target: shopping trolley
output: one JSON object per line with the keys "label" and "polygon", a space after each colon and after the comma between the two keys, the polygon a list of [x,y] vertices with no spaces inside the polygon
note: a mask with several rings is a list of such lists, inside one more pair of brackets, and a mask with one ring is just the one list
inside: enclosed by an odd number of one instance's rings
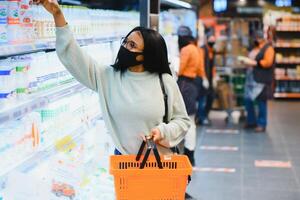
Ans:
{"label": "shopping trolley", "polygon": [[[142,144],[137,155],[118,155],[110,157],[110,172],[114,177],[114,181],[117,200],[184,200],[185,193],[187,184],[189,183],[192,172],[192,167],[187,156],[181,155],[168,155],[160,156],[157,149],[156,145],[151,138],[147,138]],[[146,145],[147,145],[146,151],[144,157],[142,154]],[[152,149],[153,154],[149,155]]]}
{"label": "shopping trolley", "polygon": [[244,108],[244,90],[245,80],[246,68],[242,66],[223,66],[221,67],[217,67],[217,72],[221,79],[218,83],[217,89],[216,90],[218,97],[219,105],[220,109],[222,109],[226,111],[228,115],[226,119],[227,122],[231,124],[233,123],[232,112],[237,111],[241,114],[238,120],[239,122],[243,121],[245,117]]}

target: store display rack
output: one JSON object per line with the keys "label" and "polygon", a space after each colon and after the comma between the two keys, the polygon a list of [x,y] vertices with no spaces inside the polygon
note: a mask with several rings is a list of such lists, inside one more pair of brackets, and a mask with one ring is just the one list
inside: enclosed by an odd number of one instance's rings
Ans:
{"label": "store display rack", "polygon": [[59,143],[62,145],[67,146],[69,140],[64,142],[64,138],[69,137],[70,137],[72,142],[76,143],[82,139],[83,135],[87,133],[87,130],[93,128],[91,127],[95,126],[95,122],[99,120],[102,120],[102,116],[98,115],[97,116],[85,123],[80,125],[80,127],[77,127],[72,130],[68,131],[69,134],[63,135],[54,143],[50,144],[39,150],[38,150],[27,157],[17,162],[13,165],[10,166],[6,169],[1,170],[0,175],[0,180],[4,178],[7,174],[15,169],[19,168],[23,171],[27,171],[27,170],[32,168],[40,163],[44,161],[48,158],[56,154],[57,150],[56,145],[54,144]]}
{"label": "store display rack", "polygon": [[296,98],[296,99],[300,98],[300,93],[274,93],[274,97],[277,98]]}
{"label": "store display rack", "polygon": [[[8,57],[18,55],[20,55],[42,51],[54,51],[55,49],[55,40],[51,40],[49,41],[44,41],[33,43],[22,44],[18,44],[10,45],[12,44],[6,45],[1,45],[0,52],[0,58],[3,57]],[[86,46],[88,45],[101,43],[108,42],[112,42],[120,39],[122,37],[120,36],[116,36],[112,37],[105,37],[93,38],[77,39],[78,42],[80,46]]]}
{"label": "store display rack", "polygon": [[[275,43],[276,59],[276,67],[278,69],[280,68],[285,70],[283,74],[276,74],[276,68],[275,70],[275,89],[274,98],[300,98],[300,76],[299,72],[300,58],[299,51],[300,53],[300,28],[299,30],[300,22],[300,18],[295,16],[291,16],[287,17],[282,17],[276,20],[276,39]],[[295,70],[292,77],[288,71]],[[285,56],[288,54],[290,56]]]}
{"label": "store display rack", "polygon": [[33,111],[34,110],[44,107],[48,104],[56,100],[64,98],[78,92],[80,92],[86,89],[88,89],[76,81],[71,82],[71,83],[57,87],[54,88],[46,92],[41,92],[37,94],[31,95],[29,97],[22,101],[11,106],[5,107],[2,109],[0,109],[0,123],[3,123],[11,120],[18,119]]}
{"label": "store display rack", "polygon": [[300,77],[296,77],[282,76],[279,76],[275,77],[276,80],[281,81],[300,81]]}

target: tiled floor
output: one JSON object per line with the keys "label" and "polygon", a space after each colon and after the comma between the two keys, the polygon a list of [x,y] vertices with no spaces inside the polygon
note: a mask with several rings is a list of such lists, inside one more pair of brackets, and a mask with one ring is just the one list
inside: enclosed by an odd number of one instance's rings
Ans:
{"label": "tiled floor", "polygon": [[[275,101],[269,103],[269,126],[266,134],[259,134],[241,129],[241,126],[228,127],[221,118],[215,119],[213,125],[209,127],[198,127],[198,134],[197,147],[195,155],[196,159],[196,168],[193,173],[192,181],[188,187],[188,192],[198,200],[300,200],[300,102],[292,101]],[[276,167],[257,167],[254,162],[259,160],[276,161],[282,161],[284,165],[291,161],[291,167],[289,168],[281,164]],[[232,128],[239,130],[238,134],[211,133],[213,129],[218,129],[227,130]]]}

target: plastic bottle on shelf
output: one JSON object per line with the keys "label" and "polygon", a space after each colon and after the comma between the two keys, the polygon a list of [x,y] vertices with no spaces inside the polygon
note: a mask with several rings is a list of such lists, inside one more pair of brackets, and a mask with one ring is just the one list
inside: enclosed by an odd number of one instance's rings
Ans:
{"label": "plastic bottle on shelf", "polygon": [[8,11],[7,6],[7,2],[2,0],[0,0],[0,45],[3,44],[7,43],[7,13]]}
{"label": "plastic bottle on shelf", "polygon": [[23,38],[23,42],[32,42],[34,39],[34,33],[32,20],[33,18],[33,13],[30,6],[30,1],[32,0],[21,0],[20,5],[20,23],[22,31]]}
{"label": "plastic bottle on shelf", "polygon": [[10,162],[10,156],[9,152],[11,152],[12,146],[10,142],[11,142],[11,129],[6,123],[5,127],[4,125],[0,126],[0,162],[0,167],[2,170],[6,170],[11,163]]}
{"label": "plastic bottle on shelf", "polygon": [[16,94],[18,99],[24,99],[28,93],[29,83],[29,72],[30,68],[31,60],[30,56],[16,56],[11,59],[11,63],[12,67],[16,70],[15,78],[16,90]]}
{"label": "plastic bottle on shelf", "polygon": [[41,57],[44,56],[45,52],[38,52],[40,53],[35,53],[30,55],[31,57],[31,62],[30,69],[28,77],[29,81],[28,79],[28,91],[30,94],[38,91],[39,82],[38,78],[40,75],[42,70],[43,70],[41,66]]}
{"label": "plastic bottle on shelf", "polygon": [[32,5],[34,6],[31,6],[31,7],[33,18],[34,35],[35,34],[37,40],[40,40],[42,37],[42,19],[41,10],[40,6]]}
{"label": "plastic bottle on shelf", "polygon": [[9,0],[7,1],[8,7],[8,24],[7,28],[8,36],[8,42],[12,43],[13,44],[18,43],[23,39],[21,39],[22,37],[20,23],[20,13],[19,7],[20,1],[18,0]]}
{"label": "plastic bottle on shelf", "polygon": [[15,76],[14,75],[14,71],[10,65],[10,59],[6,59],[4,60],[0,60],[0,108],[5,106],[13,101],[14,97],[15,86],[14,83]]}

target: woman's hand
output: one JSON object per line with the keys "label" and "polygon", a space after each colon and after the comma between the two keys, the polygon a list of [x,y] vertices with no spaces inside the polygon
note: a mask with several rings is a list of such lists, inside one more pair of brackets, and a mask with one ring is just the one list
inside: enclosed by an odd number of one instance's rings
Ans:
{"label": "woman's hand", "polygon": [[53,15],[56,27],[62,27],[66,25],[67,23],[62,12],[58,3],[57,0],[33,0],[33,3],[37,5],[41,4],[47,11]]}
{"label": "woman's hand", "polygon": [[142,133],[139,134],[140,138],[144,141],[146,141],[148,139],[153,139],[153,141],[157,143],[163,140],[162,135],[159,129],[157,128],[153,128],[149,134],[150,135],[146,136]]}
{"label": "woman's hand", "polygon": [[57,15],[61,14],[61,10],[57,1],[58,0],[33,0],[33,3],[39,5],[39,4],[43,5],[44,8],[50,13],[54,16]]}
{"label": "woman's hand", "polygon": [[163,139],[162,136],[162,135],[159,129],[157,128],[153,128],[150,133],[150,136],[152,136],[154,142],[159,142]]}

